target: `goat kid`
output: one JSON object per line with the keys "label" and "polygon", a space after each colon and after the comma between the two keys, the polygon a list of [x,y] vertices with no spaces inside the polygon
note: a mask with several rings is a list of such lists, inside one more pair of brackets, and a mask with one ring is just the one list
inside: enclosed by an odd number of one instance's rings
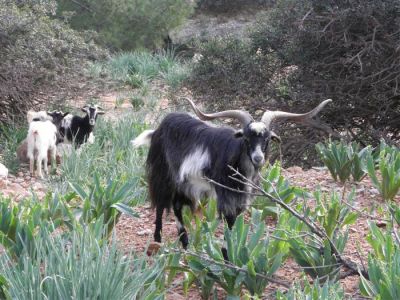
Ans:
{"label": "goat kid", "polygon": [[33,177],[34,173],[34,163],[36,158],[37,173],[40,178],[43,178],[42,169],[42,162],[44,165],[44,170],[47,175],[48,173],[48,153],[49,151],[51,156],[52,168],[56,158],[57,128],[51,121],[47,120],[45,121],[34,121],[30,123],[28,132],[27,141],[27,157],[29,158],[29,162],[30,172]]}
{"label": "goat kid", "polygon": [[[248,112],[240,110],[231,110],[208,114],[203,114],[191,100],[187,99],[196,114],[202,121],[183,113],[172,113],[167,115],[156,130],[146,130],[130,143],[135,147],[150,145],[146,166],[149,190],[152,206],[156,211],[156,216],[154,238],[156,242],[161,242],[162,218],[164,210],[168,211],[173,208],[181,243],[185,249],[188,244],[188,236],[183,225],[182,212],[183,205],[189,205],[193,211],[202,198],[216,198],[219,215],[225,218],[229,227],[233,227],[236,217],[249,205],[251,189],[243,183],[238,173],[253,182],[257,183],[259,179],[258,171],[264,164],[270,140],[281,140],[269,127],[274,120],[286,119],[307,124],[330,100],[326,100],[310,112],[303,114],[295,114],[278,111],[269,111],[265,112],[260,122],[255,122]],[[203,121],[211,120],[220,118],[232,118],[238,120],[242,127],[239,131],[229,127],[222,128],[209,125]],[[220,185],[212,184],[209,180],[216,182]]]}
{"label": "goat kid", "polygon": [[87,114],[83,117],[75,115],[69,115],[64,118],[61,126],[61,130],[62,134],[67,141],[75,144],[76,148],[86,142],[93,143],[94,141],[93,131],[98,115],[101,115],[105,113],[100,106],[96,105],[85,105],[81,110]]}

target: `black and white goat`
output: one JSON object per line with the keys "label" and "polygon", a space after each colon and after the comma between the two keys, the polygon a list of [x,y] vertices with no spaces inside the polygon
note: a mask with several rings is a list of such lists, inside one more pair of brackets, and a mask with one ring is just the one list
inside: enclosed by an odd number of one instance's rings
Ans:
{"label": "black and white goat", "polygon": [[[202,198],[216,198],[219,214],[223,216],[231,229],[238,214],[246,208],[250,199],[249,193],[240,193],[233,190],[251,192],[249,187],[240,181],[235,171],[253,182],[258,182],[258,172],[265,162],[265,158],[270,140],[278,137],[270,130],[270,126],[273,121],[279,119],[289,119],[293,121],[306,123],[322,109],[330,100],[326,100],[311,111],[304,114],[295,114],[278,111],[269,111],[265,112],[260,122],[255,122],[248,112],[240,110],[230,110],[209,114],[205,114],[199,110],[191,100],[187,99],[198,117],[203,121],[221,118],[232,118],[238,120],[243,127],[239,130],[228,127],[222,128],[209,125],[184,113],[171,113],[167,115],[156,130],[147,130],[132,141],[133,146],[150,145],[147,161],[147,171],[149,190],[152,205],[156,210],[156,216],[154,238],[156,242],[161,242],[162,216],[164,211],[173,208],[176,219],[179,236],[184,248],[188,246],[188,237],[182,221],[182,205],[187,205],[194,209]],[[220,184],[212,184],[209,179]]]}
{"label": "black and white goat", "polygon": [[72,142],[78,147],[86,142],[93,143],[94,141],[93,131],[98,115],[101,115],[105,113],[100,106],[96,105],[85,105],[81,110],[87,114],[83,117],[75,115],[69,115],[64,118],[61,127],[61,131],[66,141]]}

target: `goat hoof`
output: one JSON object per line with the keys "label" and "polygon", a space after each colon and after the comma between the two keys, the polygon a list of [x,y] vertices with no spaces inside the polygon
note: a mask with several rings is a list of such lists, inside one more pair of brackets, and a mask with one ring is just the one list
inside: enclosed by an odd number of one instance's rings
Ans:
{"label": "goat hoof", "polygon": [[155,242],[151,242],[148,247],[146,252],[148,256],[151,256],[157,253],[161,247],[161,243]]}
{"label": "goat hoof", "polygon": [[221,248],[222,255],[223,253],[224,260],[226,263],[229,262],[228,254],[227,253],[227,249],[224,247]]}
{"label": "goat hoof", "polygon": [[184,233],[180,236],[180,240],[182,244],[182,246],[186,251],[189,243],[188,236],[186,233],[185,233]]}

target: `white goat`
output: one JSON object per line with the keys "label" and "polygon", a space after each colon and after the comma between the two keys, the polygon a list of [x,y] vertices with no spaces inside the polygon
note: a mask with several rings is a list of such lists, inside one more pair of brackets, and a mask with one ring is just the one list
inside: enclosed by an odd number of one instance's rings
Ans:
{"label": "white goat", "polygon": [[50,150],[51,153],[52,167],[56,159],[56,152],[57,130],[56,126],[50,121],[49,120],[45,121],[35,121],[30,123],[28,132],[27,141],[27,155],[29,159],[30,171],[31,175],[34,176],[34,162],[36,157],[37,172],[39,177],[43,179],[42,168],[42,161],[44,164],[44,170],[47,175],[48,173],[48,151]]}

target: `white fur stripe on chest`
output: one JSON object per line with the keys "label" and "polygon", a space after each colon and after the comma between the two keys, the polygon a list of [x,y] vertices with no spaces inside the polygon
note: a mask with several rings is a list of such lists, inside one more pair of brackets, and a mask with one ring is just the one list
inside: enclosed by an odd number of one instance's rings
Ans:
{"label": "white fur stripe on chest", "polygon": [[203,178],[202,170],[207,167],[210,163],[210,159],[208,151],[201,148],[196,149],[196,150],[185,157],[180,167],[179,174],[179,181],[182,182],[187,178]]}

